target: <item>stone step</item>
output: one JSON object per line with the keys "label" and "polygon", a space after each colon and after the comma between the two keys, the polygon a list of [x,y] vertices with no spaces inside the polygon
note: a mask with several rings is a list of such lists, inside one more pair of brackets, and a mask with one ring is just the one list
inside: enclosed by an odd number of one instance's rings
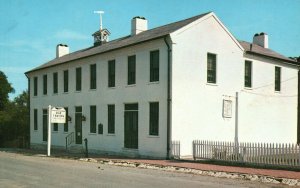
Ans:
{"label": "stone step", "polygon": [[81,145],[72,145],[74,146],[69,146],[68,148],[68,152],[71,153],[84,153],[84,147]]}

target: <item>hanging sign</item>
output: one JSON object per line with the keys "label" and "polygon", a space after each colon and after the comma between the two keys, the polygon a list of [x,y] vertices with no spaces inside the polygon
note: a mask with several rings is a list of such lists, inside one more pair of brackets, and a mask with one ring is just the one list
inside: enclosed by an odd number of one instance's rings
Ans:
{"label": "hanging sign", "polygon": [[51,123],[65,123],[66,121],[66,110],[63,108],[52,108],[51,111]]}

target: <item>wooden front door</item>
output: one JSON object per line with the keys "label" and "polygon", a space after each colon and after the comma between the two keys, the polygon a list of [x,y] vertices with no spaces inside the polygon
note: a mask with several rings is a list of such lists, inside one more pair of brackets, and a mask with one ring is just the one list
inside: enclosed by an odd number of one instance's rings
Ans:
{"label": "wooden front door", "polygon": [[75,143],[78,144],[82,144],[82,108],[81,106],[79,107],[75,107]]}
{"label": "wooden front door", "polygon": [[124,147],[127,148],[138,149],[138,104],[125,104],[124,121]]}

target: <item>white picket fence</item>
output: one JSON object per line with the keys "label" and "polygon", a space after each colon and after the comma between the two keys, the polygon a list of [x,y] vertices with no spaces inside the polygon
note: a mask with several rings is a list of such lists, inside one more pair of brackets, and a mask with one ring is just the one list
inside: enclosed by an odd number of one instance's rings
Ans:
{"label": "white picket fence", "polygon": [[171,151],[172,157],[172,158],[176,159],[180,159],[180,141],[172,141]]}
{"label": "white picket fence", "polygon": [[240,143],[236,145],[232,142],[219,142],[215,141],[193,140],[193,156],[195,160],[200,159],[209,159],[227,161],[231,161],[249,163],[268,165],[292,166],[296,167],[300,167],[300,149],[299,145],[295,144],[269,143]]}

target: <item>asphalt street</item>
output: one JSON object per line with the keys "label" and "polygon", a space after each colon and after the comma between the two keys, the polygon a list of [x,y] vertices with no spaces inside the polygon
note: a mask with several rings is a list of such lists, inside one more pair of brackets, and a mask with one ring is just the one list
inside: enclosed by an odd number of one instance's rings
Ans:
{"label": "asphalt street", "polygon": [[3,152],[0,152],[0,187],[10,188],[11,187],[73,187],[71,188],[79,187],[128,188],[154,188],[176,188],[209,187],[213,188],[250,187],[286,187],[283,185],[267,184],[242,180],[230,179],[188,174],[183,173],[169,172],[158,170],[145,169],[125,167],[121,167],[81,161],[75,160],[55,158],[51,158],[40,156],[26,156],[19,154]]}

